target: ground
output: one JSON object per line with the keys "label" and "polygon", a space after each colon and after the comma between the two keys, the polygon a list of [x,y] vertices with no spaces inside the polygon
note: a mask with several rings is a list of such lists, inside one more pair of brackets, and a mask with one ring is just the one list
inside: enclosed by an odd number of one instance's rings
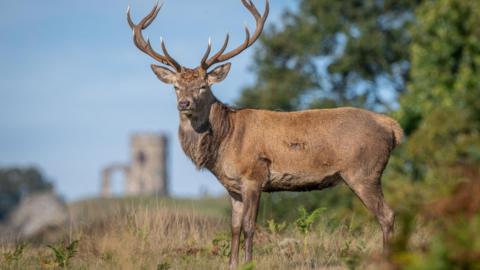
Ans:
{"label": "ground", "polygon": [[[181,200],[154,198],[130,198],[128,199],[93,199],[74,203],[69,206],[73,220],[72,224],[58,232],[62,236],[49,245],[44,242],[30,243],[0,244],[0,255],[1,269],[116,269],[226,269],[228,264],[230,233],[229,224],[229,206],[227,198],[218,198],[195,200]],[[298,221],[287,223],[271,221],[267,224],[258,224],[254,250],[254,264],[243,266],[243,269],[329,269],[376,268],[368,263],[381,257],[381,233],[372,216],[367,223],[364,218],[329,219],[328,210],[319,210],[316,217],[309,218],[310,213],[298,213],[299,217]],[[298,205],[288,210],[298,212]],[[419,232],[418,242],[422,238]]]}

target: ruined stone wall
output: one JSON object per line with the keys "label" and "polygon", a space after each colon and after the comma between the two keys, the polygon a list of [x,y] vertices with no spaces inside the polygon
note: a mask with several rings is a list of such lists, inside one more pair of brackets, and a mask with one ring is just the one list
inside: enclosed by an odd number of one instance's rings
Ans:
{"label": "ruined stone wall", "polygon": [[102,196],[107,197],[111,196],[111,175],[116,171],[123,171],[125,176],[124,191],[125,195],[149,195],[168,196],[168,172],[167,168],[168,146],[168,140],[166,136],[154,133],[138,133],[131,136],[130,149],[131,161],[129,165],[124,165],[116,164],[104,168],[102,172]]}
{"label": "ruined stone wall", "polygon": [[168,143],[166,137],[158,134],[134,134],[131,139],[131,163],[126,185],[126,193],[131,195],[146,194],[153,194],[163,196],[168,195],[167,174],[166,164],[167,154],[167,147]]}

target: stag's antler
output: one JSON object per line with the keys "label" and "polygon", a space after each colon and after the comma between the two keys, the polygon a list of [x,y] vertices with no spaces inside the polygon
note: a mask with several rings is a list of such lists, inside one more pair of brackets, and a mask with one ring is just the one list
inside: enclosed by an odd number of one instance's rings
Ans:
{"label": "stag's antler", "polygon": [[203,57],[201,63],[201,67],[206,70],[213,65],[222,62],[226,61],[236,56],[252,45],[259,37],[262,32],[267,18],[269,13],[269,2],[270,1],[266,0],[266,4],[264,13],[262,16],[251,0],[241,0],[243,4],[250,12],[254,17],[256,21],[256,29],[255,33],[251,36],[249,31],[247,27],[245,26],[246,37],[244,42],[240,46],[229,52],[224,54],[226,48],[227,48],[229,40],[229,35],[227,34],[223,45],[221,49],[214,55],[210,58],[208,58],[211,51],[211,42],[209,41],[208,47],[206,52]]}
{"label": "stag's antler", "polygon": [[164,56],[154,51],[151,46],[149,39],[145,40],[142,34],[142,30],[146,29],[153,21],[164,4],[159,5],[157,1],[157,3],[149,14],[145,17],[136,25],[133,22],[130,15],[130,7],[128,7],[127,12],[127,17],[128,23],[133,31],[133,37],[135,45],[142,51],[153,58],[162,63],[170,66],[174,68],[178,72],[180,72],[182,68],[175,59],[172,58],[169,54],[162,38],[161,45]]}

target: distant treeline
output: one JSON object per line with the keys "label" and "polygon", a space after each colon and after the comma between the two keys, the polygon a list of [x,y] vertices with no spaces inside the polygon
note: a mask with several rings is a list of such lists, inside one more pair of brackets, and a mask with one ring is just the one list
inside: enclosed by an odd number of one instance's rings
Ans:
{"label": "distant treeline", "polygon": [[41,173],[37,168],[0,168],[0,221],[4,220],[12,209],[20,202],[22,198],[35,192],[52,190],[53,186]]}

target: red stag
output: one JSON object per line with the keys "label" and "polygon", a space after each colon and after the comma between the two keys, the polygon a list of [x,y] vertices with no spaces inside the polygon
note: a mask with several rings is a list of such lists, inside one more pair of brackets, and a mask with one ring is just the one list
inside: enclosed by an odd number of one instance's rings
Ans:
{"label": "red stag", "polygon": [[220,102],[212,93],[211,86],[224,80],[229,72],[231,64],[226,63],[209,70],[212,66],[230,60],[255,43],[261,34],[269,12],[269,4],[267,0],[264,14],[260,13],[251,0],[241,0],[243,4],[255,18],[257,28],[252,35],[246,26],[246,37],[243,43],[233,50],[226,52],[229,40],[228,34],[221,49],[210,57],[211,47],[210,42],[198,68],[191,69],[183,66],[170,56],[163,41],[161,45],[163,54],[154,51],[149,41],[142,36],[142,31],[152,23],[162,6],[156,5],[149,14],[137,24],[133,23],[128,10],[128,22],[133,31],[134,43],[139,49],[165,66],[151,65],[152,70],[162,82],[173,85],[177,96],[177,105],[180,116],[179,137],[183,150],[198,168],[210,170],[227,190],[231,198],[232,211],[231,222],[232,237],[231,244],[230,269],[235,269],[238,264],[240,235],[243,230],[245,241],[245,261],[252,260],[252,247],[259,201],[262,192],[318,190],[334,186],[343,180],[376,217],[382,229],[384,246],[393,229],[394,213],[384,200],[381,185],[381,177],[391,152],[402,140],[403,132],[398,123],[391,118],[365,110],[353,108],[322,109],[293,112],[279,112],[251,109],[234,109]]}

